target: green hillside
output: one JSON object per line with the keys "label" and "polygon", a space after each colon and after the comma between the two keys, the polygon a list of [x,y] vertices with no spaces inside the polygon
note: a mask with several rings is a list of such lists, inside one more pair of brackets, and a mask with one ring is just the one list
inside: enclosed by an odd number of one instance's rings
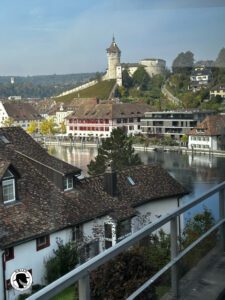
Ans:
{"label": "green hillside", "polygon": [[108,99],[109,96],[111,91],[114,86],[116,81],[114,80],[111,80],[107,81],[101,81],[99,82],[95,85],[80,91],[69,94],[61,97],[56,98],[54,99],[58,102],[65,102],[70,101],[76,98],[91,98]]}

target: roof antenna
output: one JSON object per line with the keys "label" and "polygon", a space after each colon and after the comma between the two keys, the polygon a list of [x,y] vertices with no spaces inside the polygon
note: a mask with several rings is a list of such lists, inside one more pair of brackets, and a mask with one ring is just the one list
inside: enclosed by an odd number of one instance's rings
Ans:
{"label": "roof antenna", "polygon": [[113,32],[113,39],[112,40],[114,44],[115,42],[115,37]]}

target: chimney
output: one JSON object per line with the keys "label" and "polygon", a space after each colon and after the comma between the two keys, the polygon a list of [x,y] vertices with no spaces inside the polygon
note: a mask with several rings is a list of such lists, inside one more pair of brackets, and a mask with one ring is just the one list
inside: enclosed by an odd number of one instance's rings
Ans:
{"label": "chimney", "polygon": [[105,192],[107,192],[110,196],[115,197],[117,193],[117,175],[115,170],[114,172],[112,165],[112,161],[110,161],[107,166],[104,176],[104,188]]}

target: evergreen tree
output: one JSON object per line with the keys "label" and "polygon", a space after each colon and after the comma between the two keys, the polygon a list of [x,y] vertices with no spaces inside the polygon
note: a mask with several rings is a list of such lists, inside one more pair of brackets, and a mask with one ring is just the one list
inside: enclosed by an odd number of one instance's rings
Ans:
{"label": "evergreen tree", "polygon": [[102,141],[102,145],[98,148],[98,154],[94,161],[92,159],[88,167],[88,173],[91,175],[103,174],[106,168],[106,165],[109,160],[112,160],[114,168],[118,170],[122,169],[124,167],[141,164],[140,156],[134,153],[134,149],[132,146],[132,142],[127,136],[124,129],[118,128],[112,130],[111,137],[106,139]]}

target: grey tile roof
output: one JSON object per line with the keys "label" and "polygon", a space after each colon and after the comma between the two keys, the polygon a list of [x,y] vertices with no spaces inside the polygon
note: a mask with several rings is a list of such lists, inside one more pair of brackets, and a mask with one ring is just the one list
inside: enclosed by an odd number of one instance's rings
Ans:
{"label": "grey tile roof", "polygon": [[152,111],[152,107],[146,104],[132,103],[115,104],[117,103],[100,103],[102,104],[92,105],[93,104],[85,105],[80,105],[74,113],[71,114],[66,118],[69,119],[72,117],[83,119],[113,119],[117,118],[138,117],[143,117],[145,112]]}
{"label": "grey tile roof", "polygon": [[[23,143],[27,145],[26,138],[32,144],[29,136],[17,128],[10,128],[2,131],[12,143],[8,144],[0,143],[0,165],[3,171],[9,164],[17,171],[19,175],[16,179],[17,193],[17,201],[11,204],[5,205],[0,201],[0,248],[4,248],[30,240],[42,235],[57,231],[104,215],[110,215],[117,220],[123,219],[133,216],[136,212],[136,207],[150,201],[173,197],[179,197],[188,192],[164,170],[159,166],[154,165],[144,166],[138,166],[125,169],[117,173],[117,197],[112,197],[104,191],[103,184],[103,175],[87,178],[77,182],[75,189],[70,192],[62,192],[58,187],[36,168],[36,164],[31,160],[22,154],[22,147],[20,143],[15,141],[15,137]],[[41,150],[38,145],[34,142],[38,148],[34,151],[39,151],[44,156],[48,157],[47,152]],[[135,184],[131,185],[128,181],[128,175],[132,178]],[[38,154],[33,154],[36,158]]]}
{"label": "grey tile roof", "polygon": [[64,174],[75,173],[80,173],[80,169],[65,162],[48,154],[45,149],[42,148],[39,144],[34,141],[32,137],[27,134],[22,128],[18,127],[10,127],[8,128],[0,128],[0,135],[4,135],[16,151],[20,152],[25,155],[33,159],[38,161],[44,165],[51,167],[55,169],[59,172]]}
{"label": "grey tile roof", "polygon": [[43,119],[40,115],[38,111],[29,103],[14,103],[6,102],[4,103],[3,104],[5,109],[9,117],[13,118],[15,121],[26,120],[30,121],[33,120],[41,120]]}

